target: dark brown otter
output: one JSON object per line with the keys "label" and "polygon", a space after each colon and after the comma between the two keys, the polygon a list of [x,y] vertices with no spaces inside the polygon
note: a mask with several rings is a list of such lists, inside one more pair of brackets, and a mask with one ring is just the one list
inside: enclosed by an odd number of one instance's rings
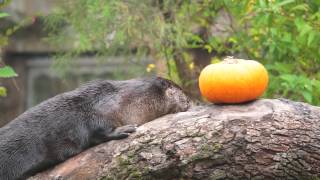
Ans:
{"label": "dark brown otter", "polygon": [[58,95],[41,103],[22,114],[5,126],[0,129],[0,180],[23,179],[32,175],[39,171],[63,161],[70,157],[75,155],[92,146],[103,142],[125,138],[131,133],[135,131],[136,126],[150,121],[165,114],[186,111],[190,105],[190,100],[177,85],[170,81],[159,77],[153,78],[135,79],[123,81],[118,81],[98,80],[90,82],[75,90]]}

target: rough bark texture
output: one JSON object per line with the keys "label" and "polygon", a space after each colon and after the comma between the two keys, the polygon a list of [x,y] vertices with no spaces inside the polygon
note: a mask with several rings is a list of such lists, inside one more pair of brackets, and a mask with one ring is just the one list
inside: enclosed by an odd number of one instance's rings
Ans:
{"label": "rough bark texture", "polygon": [[37,175],[31,179],[122,179],[320,179],[320,108],[301,103],[284,100],[270,100],[264,99],[241,105],[220,105],[198,106],[187,112],[168,115],[139,127],[137,132],[128,138],[120,141],[113,141],[96,146],[61,164],[52,169]]}

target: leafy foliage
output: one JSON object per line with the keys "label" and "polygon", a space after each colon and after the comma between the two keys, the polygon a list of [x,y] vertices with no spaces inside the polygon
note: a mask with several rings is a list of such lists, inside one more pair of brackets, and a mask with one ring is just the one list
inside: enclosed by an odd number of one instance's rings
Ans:
{"label": "leafy foliage", "polygon": [[1,78],[16,77],[17,75],[14,70],[10,67],[9,66],[5,66],[5,67],[0,68],[0,78]]}
{"label": "leafy foliage", "polygon": [[[112,54],[130,54],[134,48],[134,53],[140,55],[147,54],[151,55],[156,59],[166,60],[170,76],[178,79],[177,73],[182,67],[177,66],[175,60],[179,57],[185,60],[189,65],[190,69],[197,69],[187,54],[188,50],[195,48],[205,49],[210,53],[214,51],[220,54],[233,55],[240,58],[256,59],[266,65],[270,74],[270,81],[269,88],[266,94],[267,97],[285,97],[320,105],[320,86],[319,82],[320,76],[320,50],[320,0],[245,0],[241,1],[229,0],[205,0],[201,1],[143,0],[139,1],[131,0],[124,1],[114,0],[105,1],[101,0],[86,1],[82,0],[72,0],[65,3],[46,19],[47,28],[51,33],[47,40],[59,46],[67,43],[71,50],[68,55],[75,55],[89,51],[97,51],[99,55]],[[222,11],[227,13],[231,22],[226,29],[228,36],[216,36],[209,31],[221,15]],[[214,62],[221,58],[215,57]]]}
{"label": "leafy foliage", "polygon": [[[20,26],[16,25],[18,26],[15,26],[6,30],[4,31],[6,32],[0,32],[0,63],[1,61],[1,48],[6,45],[8,44],[8,40],[9,36],[13,34]],[[8,66],[4,66],[6,67],[0,67],[0,78],[5,78],[16,77],[17,75],[14,70],[10,67]],[[7,95],[7,91],[5,87],[0,86],[0,98],[1,96],[5,96]],[[5,1],[0,1],[0,8],[4,6],[10,2],[10,0],[3,0]],[[9,15],[9,14],[4,12],[0,12],[0,19],[3,18],[8,17]]]}
{"label": "leafy foliage", "polygon": [[[320,67],[320,53],[319,49],[320,45],[320,1],[308,1],[294,0],[276,1],[278,0],[266,1],[261,0],[259,1],[248,1],[239,8],[245,12],[238,13],[234,8],[238,8],[228,4],[231,13],[240,23],[234,38],[237,43],[234,43],[234,47],[247,54],[250,58],[260,60],[266,64],[270,72],[271,79],[268,91],[266,95],[269,97],[289,97],[295,100],[300,100],[319,105],[320,103],[320,74],[318,70]],[[244,27],[249,23],[249,28]]]}

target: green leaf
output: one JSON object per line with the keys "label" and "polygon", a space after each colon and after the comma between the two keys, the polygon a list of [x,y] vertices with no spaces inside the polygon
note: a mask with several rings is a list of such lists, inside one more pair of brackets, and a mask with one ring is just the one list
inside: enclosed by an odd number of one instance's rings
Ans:
{"label": "green leaf", "polygon": [[293,67],[293,65],[288,63],[284,63],[276,62],[273,67],[273,69],[277,71],[281,74],[288,74],[292,73]]}
{"label": "green leaf", "polygon": [[305,23],[303,26],[303,28],[300,32],[299,36],[303,36],[308,33],[312,30],[312,27],[309,25]]}
{"label": "green leaf", "polygon": [[102,12],[104,17],[110,17],[111,13],[110,8],[108,3],[105,7],[104,5],[103,11],[104,12]]}
{"label": "green leaf", "polygon": [[266,8],[266,2],[263,0],[259,0],[259,4],[261,8]]}
{"label": "green leaf", "polygon": [[7,95],[7,91],[5,87],[1,86],[0,87],[0,97],[5,97]]}
{"label": "green leaf", "polygon": [[302,94],[304,98],[308,103],[312,103],[312,98],[313,100],[312,96],[312,93],[308,91],[302,91]]}
{"label": "green leaf", "polygon": [[207,49],[208,53],[211,53],[212,51],[212,47],[209,45],[205,45],[204,48]]}
{"label": "green leaf", "polygon": [[10,67],[9,66],[5,66],[5,67],[0,68],[0,77],[3,78],[15,77],[18,76],[14,70]]}
{"label": "green leaf", "polygon": [[315,38],[316,34],[313,30],[311,33],[310,31],[308,38],[307,44],[309,47]]}
{"label": "green leaf", "polygon": [[295,2],[295,0],[287,0],[283,1],[277,4],[276,6],[279,7],[289,4]]}
{"label": "green leaf", "polygon": [[[313,88],[312,83],[308,83],[304,85],[304,88],[306,88],[306,90],[309,90],[307,91],[312,92]],[[311,82],[312,82],[312,81],[311,80]]]}
{"label": "green leaf", "polygon": [[291,42],[292,40],[292,38],[291,34],[287,33],[284,33],[282,40],[286,42]]}
{"label": "green leaf", "polygon": [[280,76],[280,80],[281,79],[289,83],[290,85],[291,86],[292,86],[296,83],[297,77],[296,75],[286,74],[284,74]]}
{"label": "green leaf", "polygon": [[304,22],[302,18],[296,18],[294,21],[294,22],[296,26],[299,31],[303,28]]}
{"label": "green leaf", "polygon": [[10,15],[7,13],[1,12],[0,14],[0,18],[6,17]]}
{"label": "green leaf", "polygon": [[291,11],[301,10],[302,11],[308,11],[309,9],[309,8],[308,4],[304,3],[302,4],[300,4],[292,8]]}
{"label": "green leaf", "polygon": [[195,42],[196,43],[200,43],[204,42],[202,38],[198,35],[196,35],[192,34],[191,36],[191,40]]}

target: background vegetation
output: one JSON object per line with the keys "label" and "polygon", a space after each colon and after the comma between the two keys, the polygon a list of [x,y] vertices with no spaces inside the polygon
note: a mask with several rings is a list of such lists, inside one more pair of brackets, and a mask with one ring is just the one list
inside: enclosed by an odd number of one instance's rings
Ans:
{"label": "background vegetation", "polygon": [[[195,97],[199,97],[197,82],[197,78],[200,71],[207,63],[220,61],[225,55],[231,55],[241,58],[257,60],[266,65],[270,75],[270,82],[266,97],[284,97],[313,104],[320,105],[320,56],[320,0],[204,0],[200,1],[168,0],[129,0],[125,1],[113,0],[94,0],[90,1],[82,0],[70,0],[62,3],[60,7],[48,17],[45,18],[47,29],[51,32],[47,40],[59,46],[68,44],[70,51],[61,55],[56,62],[57,67],[71,62],[65,59],[87,52],[94,52],[98,55],[117,55],[122,54],[140,56],[149,55],[157,62],[165,62],[168,77],[179,83]],[[222,35],[216,34],[212,29],[224,12],[228,16],[224,17],[230,21],[225,29],[226,33]],[[147,66],[147,71],[153,71],[154,64]]]}
{"label": "background vegetation", "polygon": [[[19,27],[20,26],[14,26],[16,27],[9,28],[4,31],[5,32],[0,32],[0,78],[8,78],[17,76],[17,75],[13,69],[9,66],[5,66],[1,59],[1,54],[2,48],[8,44],[8,40],[10,35],[16,31]],[[6,96],[6,88],[0,85],[0,97],[2,96]],[[9,15],[9,14],[0,11],[0,21],[6,17],[10,16]],[[3,0],[1,1],[0,2],[0,9],[9,3],[9,0]]]}

